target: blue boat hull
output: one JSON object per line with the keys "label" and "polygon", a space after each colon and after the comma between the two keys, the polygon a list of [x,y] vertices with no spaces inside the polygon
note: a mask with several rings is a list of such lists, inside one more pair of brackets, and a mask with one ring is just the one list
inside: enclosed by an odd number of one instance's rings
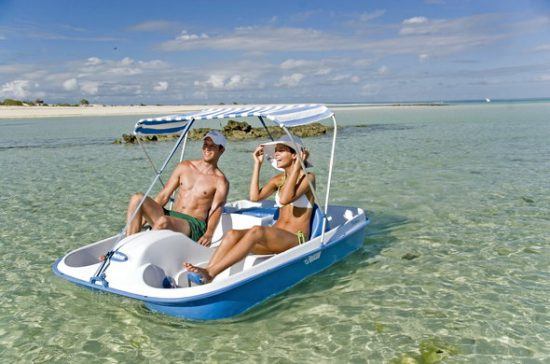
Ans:
{"label": "blue boat hull", "polygon": [[196,320],[211,320],[227,318],[240,314],[261,303],[270,297],[278,294],[290,288],[306,278],[327,268],[360,248],[363,244],[365,237],[365,229],[366,223],[351,233],[317,251],[266,272],[260,276],[256,276],[240,285],[211,296],[187,302],[162,302],[148,301],[144,304],[153,311],[177,317]]}

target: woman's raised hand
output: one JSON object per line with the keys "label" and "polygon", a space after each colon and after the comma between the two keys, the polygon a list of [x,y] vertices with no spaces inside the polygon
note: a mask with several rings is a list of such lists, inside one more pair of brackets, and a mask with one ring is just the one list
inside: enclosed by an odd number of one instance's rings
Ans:
{"label": "woman's raised hand", "polygon": [[264,157],[263,147],[264,146],[260,145],[254,150],[253,155],[253,157],[254,161],[260,164],[262,164],[263,163]]}
{"label": "woman's raised hand", "polygon": [[[303,162],[305,163],[308,158],[310,154],[308,150],[307,149],[303,149],[300,153],[300,157]],[[297,170],[301,169],[301,164],[298,158],[296,158],[294,166]]]}

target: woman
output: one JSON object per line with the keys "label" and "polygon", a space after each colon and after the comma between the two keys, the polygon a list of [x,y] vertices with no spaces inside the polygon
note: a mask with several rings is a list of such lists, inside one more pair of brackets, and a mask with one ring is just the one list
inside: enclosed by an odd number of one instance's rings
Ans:
{"label": "woman", "polygon": [[[206,268],[197,267],[185,262],[184,267],[189,271],[188,276],[190,280],[198,284],[208,283],[218,274],[242,259],[250,252],[257,254],[271,254],[283,252],[309,239],[310,222],[313,209],[313,194],[309,185],[315,186],[315,175],[311,173],[304,174],[293,142],[286,136],[276,141],[264,144],[257,147],[253,154],[254,164],[250,187],[250,201],[257,201],[263,200],[275,193],[276,204],[279,208],[279,217],[273,226],[255,226],[249,229],[228,231]],[[267,184],[260,188],[259,183],[260,170],[266,155],[271,159],[273,166],[284,172],[271,178]],[[299,138],[293,137],[306,167],[312,166],[307,160],[309,153],[304,148]]]}

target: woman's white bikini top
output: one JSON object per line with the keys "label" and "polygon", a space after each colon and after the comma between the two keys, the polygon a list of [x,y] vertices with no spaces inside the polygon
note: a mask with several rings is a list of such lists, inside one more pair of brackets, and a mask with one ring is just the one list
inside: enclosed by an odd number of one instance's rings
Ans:
{"label": "woman's white bikini top", "polygon": [[[297,199],[290,203],[293,207],[304,208],[313,208],[313,206],[307,197],[305,193]],[[275,206],[280,207],[285,206],[280,203],[279,192],[279,190],[278,189],[275,196]]]}

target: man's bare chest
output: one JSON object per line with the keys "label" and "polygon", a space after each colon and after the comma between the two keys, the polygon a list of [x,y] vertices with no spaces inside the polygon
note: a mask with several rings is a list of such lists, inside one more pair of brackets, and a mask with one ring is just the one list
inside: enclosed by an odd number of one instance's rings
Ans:
{"label": "man's bare chest", "polygon": [[182,193],[186,194],[190,193],[197,198],[203,197],[207,198],[211,196],[215,193],[215,184],[214,177],[210,175],[205,175],[198,173],[193,174],[180,177],[179,190],[180,194]]}

